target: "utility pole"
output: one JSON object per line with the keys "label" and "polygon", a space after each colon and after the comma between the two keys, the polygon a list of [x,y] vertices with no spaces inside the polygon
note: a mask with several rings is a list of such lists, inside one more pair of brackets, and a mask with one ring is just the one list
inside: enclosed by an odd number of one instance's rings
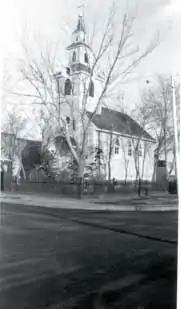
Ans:
{"label": "utility pole", "polygon": [[[180,149],[179,145],[180,141],[178,131],[177,113],[176,101],[175,90],[175,83],[172,76],[172,102],[173,116],[174,134],[175,140],[175,144],[176,162],[176,167],[177,165],[176,172],[177,176],[178,190],[178,194],[180,194],[180,188],[181,184],[180,177],[179,177],[181,174]],[[179,196],[179,200],[180,200],[181,196]]]}
{"label": "utility pole", "polygon": [[165,176],[167,181],[167,145],[166,134],[167,118],[167,103],[164,99],[164,144],[165,160],[165,171],[166,175]]}
{"label": "utility pole", "polygon": [[[172,100],[173,116],[174,130],[175,142],[176,162],[177,167],[176,172],[177,177],[178,205],[178,222],[180,222],[181,218],[181,211],[180,213],[181,207],[181,181],[180,177],[181,173],[181,162],[180,153],[181,145],[179,145],[181,142],[180,136],[178,136],[178,129],[177,116],[177,112],[181,112],[176,110],[176,104],[175,87],[175,83],[173,77],[172,78]],[[180,296],[181,276],[180,277],[181,271],[181,226],[179,223],[178,228],[178,240],[177,249],[178,247],[177,254],[177,275],[178,273],[177,280],[177,309],[181,308],[181,300]],[[179,116],[179,122],[181,128],[181,113]],[[179,99],[180,101],[180,97],[179,95]],[[181,102],[179,102],[180,106]]]}

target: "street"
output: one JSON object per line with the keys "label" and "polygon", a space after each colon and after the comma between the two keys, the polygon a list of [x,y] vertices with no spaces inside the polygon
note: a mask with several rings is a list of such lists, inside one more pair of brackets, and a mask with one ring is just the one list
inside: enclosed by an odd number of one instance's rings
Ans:
{"label": "street", "polygon": [[1,248],[0,263],[0,308],[4,309],[43,308],[55,309],[64,308],[84,309],[113,308],[175,308],[176,296],[177,231],[177,212],[124,212],[73,210],[54,209],[2,203],[1,208],[0,244]]}

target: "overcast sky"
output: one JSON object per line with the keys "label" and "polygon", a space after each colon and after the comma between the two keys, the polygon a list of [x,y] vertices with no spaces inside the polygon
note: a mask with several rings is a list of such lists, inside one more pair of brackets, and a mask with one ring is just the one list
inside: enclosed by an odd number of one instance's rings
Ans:
{"label": "overcast sky", "polygon": [[[19,44],[19,38],[27,32],[34,35],[41,35],[53,43],[59,41],[61,44],[61,51],[62,63],[66,62],[64,50],[71,40],[71,32],[75,27],[79,11],[78,8],[80,1],[74,0],[6,0],[4,3],[4,11],[3,15],[4,19],[4,34],[3,38],[4,48],[4,54],[6,58],[10,57],[15,58],[20,56],[21,50]],[[143,41],[159,29],[160,30],[164,40],[160,45],[139,67],[137,71],[138,79],[126,86],[126,90],[127,98],[131,101],[135,99],[135,93],[138,93],[138,89],[144,87],[146,79],[152,79],[155,73],[169,73],[181,66],[180,54],[181,48],[181,6],[178,0],[141,0],[135,1],[131,0],[129,5],[131,8],[137,4],[138,33],[137,35],[138,39]],[[85,12],[85,22],[88,28],[92,21],[96,20],[100,29],[105,17],[111,0],[84,0]],[[119,10],[121,13],[124,9],[124,1],[119,0]]]}

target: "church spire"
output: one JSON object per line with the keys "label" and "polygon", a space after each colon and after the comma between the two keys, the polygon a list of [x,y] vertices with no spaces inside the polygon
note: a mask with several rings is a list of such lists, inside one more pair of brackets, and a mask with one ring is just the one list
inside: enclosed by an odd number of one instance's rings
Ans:
{"label": "church spire", "polygon": [[[91,53],[91,49],[87,42],[86,30],[85,29],[83,9],[82,12],[79,11],[78,19],[75,30],[73,31],[72,36],[72,40],[71,44],[67,47],[67,49],[69,53],[69,66],[71,70],[71,72],[80,72],[89,73],[90,71],[90,66],[92,57]],[[79,9],[83,7],[83,5],[82,5],[78,7],[80,8]]]}
{"label": "church spire", "polygon": [[79,15],[77,24],[76,28],[73,33],[80,32],[80,31],[86,33],[85,28],[84,20],[82,15]]}

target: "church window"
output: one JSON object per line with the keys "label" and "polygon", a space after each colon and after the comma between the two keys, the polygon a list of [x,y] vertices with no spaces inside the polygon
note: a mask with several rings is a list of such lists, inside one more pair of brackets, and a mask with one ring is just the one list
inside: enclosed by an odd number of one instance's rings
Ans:
{"label": "church window", "polygon": [[116,146],[115,149],[115,154],[119,154],[119,147]]}
{"label": "church window", "polygon": [[93,81],[91,81],[89,89],[89,95],[90,97],[94,97],[94,85]]}
{"label": "church window", "polygon": [[65,83],[64,94],[66,95],[70,95],[72,90],[72,85],[70,79],[66,79]]}
{"label": "church window", "polygon": [[132,156],[132,145],[130,140],[128,140],[128,156]]}
{"label": "church window", "polygon": [[70,124],[70,117],[67,116],[66,118],[67,124]]}
{"label": "church window", "polygon": [[66,72],[69,76],[70,74],[70,68],[68,66],[66,69]]}
{"label": "church window", "polygon": [[74,50],[72,57],[72,62],[76,62],[76,52]]}
{"label": "church window", "polygon": [[84,62],[87,63],[88,63],[88,56],[86,52],[84,55]]}

